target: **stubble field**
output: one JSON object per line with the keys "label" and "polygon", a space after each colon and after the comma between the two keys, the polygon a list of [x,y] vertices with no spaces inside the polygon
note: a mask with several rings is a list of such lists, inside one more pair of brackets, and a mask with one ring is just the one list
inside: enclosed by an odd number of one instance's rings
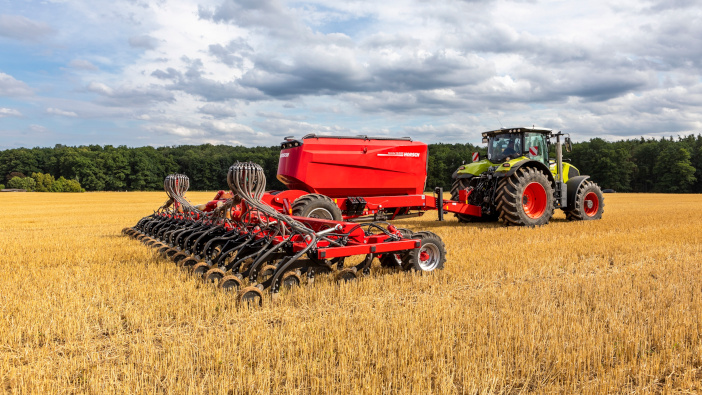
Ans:
{"label": "stubble field", "polygon": [[[436,213],[396,223],[414,230],[430,230],[440,235],[449,249],[445,270],[425,276],[374,268],[371,276],[341,286],[325,276],[318,276],[314,285],[298,288],[257,309],[239,308],[231,296],[198,282],[135,240],[120,235],[121,229],[149,214],[165,200],[165,193],[0,194],[3,213],[0,222],[0,389],[18,393],[417,393],[541,393],[702,392],[702,195],[606,195],[602,221],[569,223],[560,211],[548,226],[533,229],[506,228],[498,224],[459,225],[451,215],[446,223],[435,222]],[[213,193],[188,193],[188,198],[197,204],[211,199]]]}

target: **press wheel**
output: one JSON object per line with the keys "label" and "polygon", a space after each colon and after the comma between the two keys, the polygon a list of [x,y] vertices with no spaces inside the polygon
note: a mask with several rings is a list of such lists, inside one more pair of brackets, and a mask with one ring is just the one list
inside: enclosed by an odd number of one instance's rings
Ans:
{"label": "press wheel", "polygon": [[236,275],[227,275],[220,279],[218,286],[221,289],[225,291],[236,291],[240,289],[242,283],[240,278]]}
{"label": "press wheel", "polygon": [[203,277],[205,282],[207,283],[214,284],[219,284],[220,280],[225,277],[225,273],[222,269],[218,268],[213,268],[211,269],[210,269],[205,273]]}
{"label": "press wheel", "polygon": [[258,306],[263,306],[263,295],[262,291],[259,287],[255,286],[250,286],[241,290],[238,295],[238,301],[240,305],[251,305],[258,304]]}
{"label": "press wheel", "polygon": [[210,268],[208,264],[204,262],[201,262],[193,266],[191,271],[192,275],[196,277],[203,278],[204,275]]}

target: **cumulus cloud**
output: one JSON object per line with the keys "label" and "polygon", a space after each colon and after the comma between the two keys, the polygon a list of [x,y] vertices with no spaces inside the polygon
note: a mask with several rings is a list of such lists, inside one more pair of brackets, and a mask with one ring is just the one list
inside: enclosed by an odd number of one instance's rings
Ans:
{"label": "cumulus cloud", "polygon": [[105,105],[121,107],[138,107],[150,104],[166,102],[171,102],[175,100],[174,95],[163,88],[155,85],[145,86],[136,86],[138,87],[124,85],[117,88],[113,88],[103,83],[93,81],[88,84],[87,90],[100,95],[100,101]]}
{"label": "cumulus cloud", "polygon": [[13,39],[34,41],[45,37],[54,31],[47,23],[32,20],[20,15],[16,15],[0,14],[0,36]]}
{"label": "cumulus cloud", "polygon": [[199,111],[203,114],[205,114],[217,119],[236,117],[236,112],[231,104],[229,105],[217,103],[208,103],[200,107]]}
{"label": "cumulus cloud", "polygon": [[12,97],[27,96],[32,95],[32,91],[24,82],[16,80],[15,78],[7,74],[0,72],[0,96]]}
{"label": "cumulus cloud", "polygon": [[0,107],[0,118],[13,116],[14,117],[19,117],[23,115],[16,109],[6,108]]}
{"label": "cumulus cloud", "polygon": [[75,69],[93,71],[99,70],[99,68],[89,61],[82,59],[73,59],[69,64],[69,66]]}
{"label": "cumulus cloud", "polygon": [[209,45],[208,50],[209,54],[213,56],[221,62],[232,67],[242,67],[247,56],[253,53],[253,48],[243,39],[239,38],[231,41],[225,46],[218,44]]}
{"label": "cumulus cloud", "polygon": [[79,115],[75,112],[71,111],[67,111],[55,108],[50,107],[45,111],[49,114],[62,116],[69,117],[76,117]]}

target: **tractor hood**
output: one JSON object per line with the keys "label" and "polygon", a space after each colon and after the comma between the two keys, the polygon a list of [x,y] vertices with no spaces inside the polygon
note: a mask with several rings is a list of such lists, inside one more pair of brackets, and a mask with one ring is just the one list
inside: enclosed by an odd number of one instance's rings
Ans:
{"label": "tractor hood", "polygon": [[[460,166],[453,175],[453,178],[463,178],[477,176],[485,172],[491,167],[496,167],[495,173],[505,173],[511,170],[512,166],[521,161],[527,159],[524,155],[503,163],[493,163],[486,159]],[[508,167],[504,165],[508,163]]]}

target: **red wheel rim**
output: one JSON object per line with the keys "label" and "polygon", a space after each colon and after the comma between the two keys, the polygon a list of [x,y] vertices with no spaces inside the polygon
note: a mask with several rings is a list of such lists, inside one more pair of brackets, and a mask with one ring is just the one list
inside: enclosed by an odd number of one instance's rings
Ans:
{"label": "red wheel rim", "polygon": [[599,200],[595,192],[589,192],[584,199],[584,211],[586,215],[591,217],[595,215],[598,211],[599,207]]}
{"label": "red wheel rim", "polygon": [[526,186],[522,198],[522,203],[525,214],[530,218],[534,219],[539,218],[543,215],[547,205],[547,198],[545,189],[539,182],[532,182]]}

